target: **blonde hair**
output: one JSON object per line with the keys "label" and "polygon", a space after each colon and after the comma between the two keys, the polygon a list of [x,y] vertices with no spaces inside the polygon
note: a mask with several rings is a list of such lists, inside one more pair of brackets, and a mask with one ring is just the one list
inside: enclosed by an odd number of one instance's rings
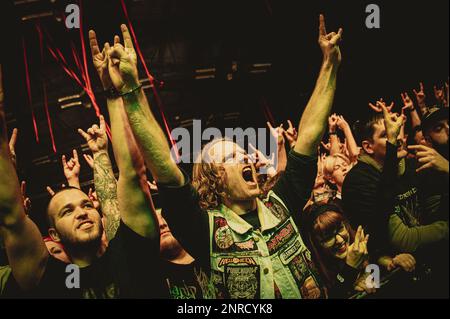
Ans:
{"label": "blonde hair", "polygon": [[332,176],[334,171],[334,167],[336,163],[336,160],[339,158],[343,160],[349,165],[350,165],[350,161],[348,157],[340,153],[338,153],[326,157],[324,161],[323,160],[322,170],[324,178],[328,181],[330,180]]}

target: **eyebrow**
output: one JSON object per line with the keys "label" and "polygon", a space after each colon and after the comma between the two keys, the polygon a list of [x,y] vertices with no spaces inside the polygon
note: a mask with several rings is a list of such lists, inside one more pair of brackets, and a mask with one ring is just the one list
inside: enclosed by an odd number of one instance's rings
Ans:
{"label": "eyebrow", "polygon": [[[58,216],[61,216],[62,212],[67,208],[71,208],[73,206],[72,203],[69,203],[67,204],[60,209],[58,213]],[[87,203],[93,204],[91,200],[89,199],[83,199],[80,203],[80,205],[83,205]]]}
{"label": "eyebrow", "polygon": [[59,218],[61,216],[63,211],[68,208],[71,208],[73,205],[70,203],[69,203],[65,205],[59,210],[58,215]]}

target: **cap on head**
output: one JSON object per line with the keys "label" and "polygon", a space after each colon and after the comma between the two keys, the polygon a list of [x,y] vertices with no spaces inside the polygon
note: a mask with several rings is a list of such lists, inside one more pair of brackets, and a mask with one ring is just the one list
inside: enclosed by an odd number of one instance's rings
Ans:
{"label": "cap on head", "polygon": [[424,133],[425,133],[431,129],[437,122],[444,119],[448,119],[449,115],[449,113],[448,108],[440,108],[436,106],[435,106],[428,108],[427,112],[424,114],[422,120],[421,125],[423,132]]}

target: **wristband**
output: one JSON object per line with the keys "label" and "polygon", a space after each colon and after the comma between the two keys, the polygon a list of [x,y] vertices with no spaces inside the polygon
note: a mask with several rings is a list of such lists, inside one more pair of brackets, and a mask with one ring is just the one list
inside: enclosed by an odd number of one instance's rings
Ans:
{"label": "wristband", "polygon": [[335,132],[329,132],[330,137],[332,135],[337,135],[337,134],[336,130]]}
{"label": "wristband", "polygon": [[138,86],[126,92],[122,92],[118,94],[120,95],[118,96],[123,97],[125,96],[133,93],[142,88],[143,85],[140,83]]}

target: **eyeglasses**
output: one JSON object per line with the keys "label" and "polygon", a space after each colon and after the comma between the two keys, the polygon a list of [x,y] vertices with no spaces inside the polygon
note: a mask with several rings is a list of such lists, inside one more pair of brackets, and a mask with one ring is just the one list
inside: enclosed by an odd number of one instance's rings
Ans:
{"label": "eyeglasses", "polygon": [[328,236],[327,236],[321,240],[321,244],[326,248],[330,248],[334,246],[336,242],[336,237],[339,235],[343,240],[347,231],[345,226],[342,222],[341,225],[341,226]]}

